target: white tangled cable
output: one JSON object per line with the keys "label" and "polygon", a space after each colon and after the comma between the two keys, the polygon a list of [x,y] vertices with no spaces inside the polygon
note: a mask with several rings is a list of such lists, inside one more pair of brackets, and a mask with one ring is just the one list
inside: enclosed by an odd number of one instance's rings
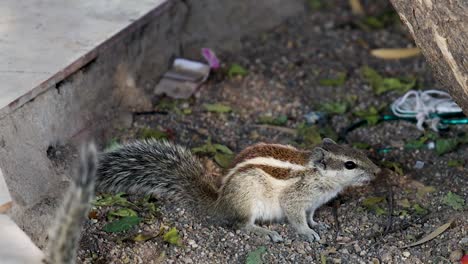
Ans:
{"label": "white tangled cable", "polygon": [[462,112],[462,109],[454,102],[449,94],[443,91],[437,90],[432,90],[420,91],[410,90],[403,96],[394,101],[391,107],[393,114],[399,117],[406,118],[415,118],[417,121],[417,129],[424,131],[423,125],[426,121],[434,131],[438,131],[438,126],[440,122],[440,115],[458,113]]}

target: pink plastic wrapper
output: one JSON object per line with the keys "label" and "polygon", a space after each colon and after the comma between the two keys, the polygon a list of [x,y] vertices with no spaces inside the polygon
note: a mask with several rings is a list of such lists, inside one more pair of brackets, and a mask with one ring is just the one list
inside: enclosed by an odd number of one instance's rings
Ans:
{"label": "pink plastic wrapper", "polygon": [[201,51],[202,55],[208,63],[211,69],[217,69],[220,67],[220,63],[219,60],[216,55],[211,49],[207,48],[202,48]]}

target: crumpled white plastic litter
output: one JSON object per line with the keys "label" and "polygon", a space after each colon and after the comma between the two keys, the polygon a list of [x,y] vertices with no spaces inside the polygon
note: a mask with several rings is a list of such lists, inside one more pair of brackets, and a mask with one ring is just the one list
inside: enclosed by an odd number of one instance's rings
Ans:
{"label": "crumpled white plastic litter", "polygon": [[423,124],[427,123],[434,131],[438,131],[438,126],[440,122],[440,118],[436,115],[459,113],[463,110],[456,104],[448,93],[440,90],[429,90],[423,91],[409,90],[406,94],[394,101],[391,107],[393,114],[399,117],[406,118],[416,118],[417,122],[417,128],[422,131],[424,131]]}

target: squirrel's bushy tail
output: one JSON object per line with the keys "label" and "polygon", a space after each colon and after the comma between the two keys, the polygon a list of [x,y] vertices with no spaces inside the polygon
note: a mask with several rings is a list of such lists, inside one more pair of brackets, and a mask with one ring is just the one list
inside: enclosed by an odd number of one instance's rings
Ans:
{"label": "squirrel's bushy tail", "polygon": [[104,153],[100,156],[97,177],[97,188],[104,191],[132,193],[135,194],[148,194],[165,197],[186,204],[192,205],[199,209],[206,209],[211,207],[217,199],[217,190],[212,179],[207,176],[201,163],[190,151],[185,148],[166,141],[160,141],[152,139],[137,141],[123,145],[109,152]]}
{"label": "squirrel's bushy tail", "polygon": [[78,175],[75,175],[70,187],[63,200],[63,205],[59,210],[55,220],[54,226],[50,229],[49,241],[44,262],[50,264],[71,264],[76,262],[76,255],[82,227],[85,219],[90,208],[90,202],[94,199],[95,187],[95,179],[97,167],[97,152],[94,144],[90,144],[82,149],[81,154],[81,158],[78,170]]}

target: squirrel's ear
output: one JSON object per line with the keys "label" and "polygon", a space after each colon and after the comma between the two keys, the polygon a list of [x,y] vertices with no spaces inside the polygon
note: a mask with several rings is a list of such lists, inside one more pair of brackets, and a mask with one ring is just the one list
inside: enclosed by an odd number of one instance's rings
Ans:
{"label": "squirrel's ear", "polygon": [[320,147],[316,147],[312,150],[311,159],[311,163],[316,167],[323,169],[327,168],[326,167],[324,160],[325,160],[325,152],[327,151]]}
{"label": "squirrel's ear", "polygon": [[324,138],[322,142],[325,144],[335,144],[337,143],[333,140],[329,138]]}

